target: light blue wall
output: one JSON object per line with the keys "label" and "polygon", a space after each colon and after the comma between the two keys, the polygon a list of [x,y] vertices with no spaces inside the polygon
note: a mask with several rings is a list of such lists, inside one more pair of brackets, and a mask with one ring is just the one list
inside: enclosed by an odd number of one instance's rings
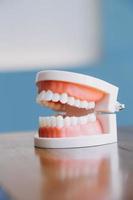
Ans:
{"label": "light blue wall", "polygon": [[[129,0],[125,1],[121,0],[113,0],[109,1],[105,0],[103,1],[104,37],[105,45],[104,52],[104,56],[101,62],[96,66],[91,67],[86,65],[87,66],[77,66],[70,71],[80,72],[98,77],[108,81],[120,87],[119,101],[126,104],[126,110],[118,114],[118,124],[122,126],[127,125],[133,125],[132,114],[132,110],[133,94],[132,92],[133,82],[133,29],[132,22],[133,24],[133,3]],[[34,82],[35,78],[36,71],[27,71],[29,72],[0,73],[0,132],[16,131],[25,130],[32,130],[37,128],[38,122],[38,116],[44,113],[50,112],[46,109],[45,110],[36,105],[35,100],[36,91]]]}

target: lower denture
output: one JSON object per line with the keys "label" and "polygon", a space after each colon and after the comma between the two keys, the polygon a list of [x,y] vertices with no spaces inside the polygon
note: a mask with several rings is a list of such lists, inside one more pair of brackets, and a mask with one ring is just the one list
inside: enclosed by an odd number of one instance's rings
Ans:
{"label": "lower denture", "polygon": [[70,137],[85,136],[91,135],[102,134],[103,132],[100,122],[97,120],[94,122],[90,122],[86,124],[82,124],[74,126],[64,127],[43,127],[39,128],[39,137],[56,138]]}

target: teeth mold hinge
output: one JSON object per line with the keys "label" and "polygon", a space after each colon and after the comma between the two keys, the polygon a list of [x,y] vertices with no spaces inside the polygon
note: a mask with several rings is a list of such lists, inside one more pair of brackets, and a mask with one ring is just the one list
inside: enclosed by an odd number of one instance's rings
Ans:
{"label": "teeth mold hinge", "polygon": [[124,109],[125,108],[125,104],[122,104],[117,101],[115,107],[115,111],[118,112]]}

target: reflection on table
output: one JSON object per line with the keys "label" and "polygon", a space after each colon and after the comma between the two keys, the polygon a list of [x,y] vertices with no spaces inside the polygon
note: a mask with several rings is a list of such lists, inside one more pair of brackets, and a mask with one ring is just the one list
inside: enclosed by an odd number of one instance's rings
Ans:
{"label": "reflection on table", "polygon": [[[72,149],[54,149],[44,150],[36,149],[35,152],[38,157],[40,161],[40,167],[42,178],[42,186],[41,191],[42,195],[42,199],[50,200],[54,199],[61,200],[59,199],[67,200],[72,199],[81,200],[82,198],[85,200],[89,199],[94,200],[98,200],[111,199],[113,194],[114,199],[120,198],[121,193],[119,181],[118,158],[117,144],[107,145],[99,147],[88,148]],[[120,189],[118,194],[117,189]],[[115,179],[117,175],[117,180]]]}

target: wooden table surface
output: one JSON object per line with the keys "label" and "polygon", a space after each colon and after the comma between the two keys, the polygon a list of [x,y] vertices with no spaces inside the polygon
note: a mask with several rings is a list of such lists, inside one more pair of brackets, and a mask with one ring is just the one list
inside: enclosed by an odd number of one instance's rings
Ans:
{"label": "wooden table surface", "polygon": [[118,145],[116,144],[105,145],[97,147],[70,149],[40,149],[34,148],[33,137],[34,133],[1,134],[0,137],[0,189],[6,197],[6,199],[21,200],[98,200],[133,200],[133,128],[121,128],[118,132]]}

